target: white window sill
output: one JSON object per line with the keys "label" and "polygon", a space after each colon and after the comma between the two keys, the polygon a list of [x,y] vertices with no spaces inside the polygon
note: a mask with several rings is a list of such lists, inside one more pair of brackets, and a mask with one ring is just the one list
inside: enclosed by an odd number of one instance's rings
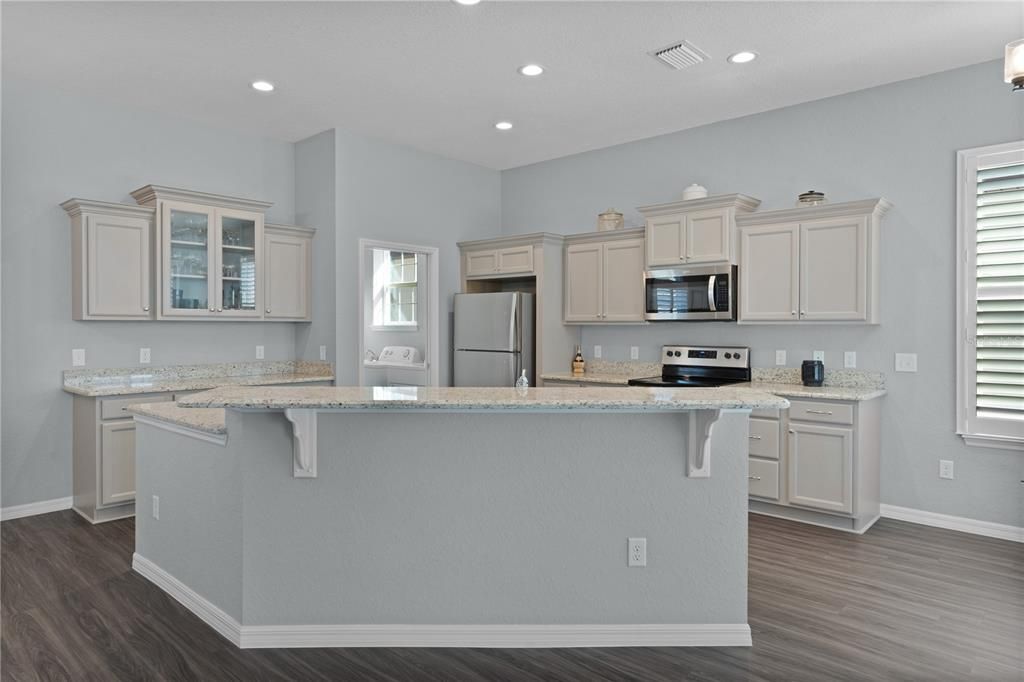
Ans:
{"label": "white window sill", "polygon": [[1009,450],[1024,452],[1024,438],[1020,438],[1008,436],[1004,436],[977,434],[958,433],[967,445],[977,447],[982,447]]}
{"label": "white window sill", "polygon": [[372,325],[371,328],[374,331],[387,331],[414,332],[419,330],[419,324],[394,324],[392,325]]}

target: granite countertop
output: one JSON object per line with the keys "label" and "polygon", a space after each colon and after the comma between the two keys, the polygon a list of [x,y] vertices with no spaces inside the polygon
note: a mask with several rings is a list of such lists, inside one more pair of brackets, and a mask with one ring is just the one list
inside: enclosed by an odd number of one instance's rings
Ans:
{"label": "granite countertop", "polygon": [[87,397],[104,397],[137,394],[210,389],[222,386],[253,386],[275,384],[304,383],[334,380],[333,366],[325,362],[283,361],[254,362],[136,368],[123,368],[65,371],[63,391]]}
{"label": "granite countertop", "polygon": [[422,410],[571,411],[575,410],[678,411],[705,409],[787,408],[789,401],[776,395],[748,387],[694,388],[625,388],[575,387],[519,389],[511,388],[367,387],[276,387],[260,388],[223,387],[182,398],[178,403],[181,407],[258,409],[279,410],[288,408],[338,410]]}
{"label": "granite countertop", "polygon": [[834,386],[809,387],[802,384],[763,382],[756,381],[737,385],[759,391],[763,391],[787,398],[808,398],[826,400],[865,401],[884,396],[887,392],[885,388]]}
{"label": "granite countertop", "polygon": [[216,435],[226,435],[225,410],[216,408],[184,408],[173,402],[157,402],[132,405],[127,408],[128,412],[138,415],[153,418],[173,424]]}
{"label": "granite countertop", "polygon": [[[581,375],[575,375],[570,372],[543,373],[539,375],[542,380],[549,380],[582,383],[596,383],[615,384],[624,386],[628,385],[628,380],[641,375],[616,373],[588,372]],[[644,376],[652,376],[660,373],[660,369],[650,375]]]}

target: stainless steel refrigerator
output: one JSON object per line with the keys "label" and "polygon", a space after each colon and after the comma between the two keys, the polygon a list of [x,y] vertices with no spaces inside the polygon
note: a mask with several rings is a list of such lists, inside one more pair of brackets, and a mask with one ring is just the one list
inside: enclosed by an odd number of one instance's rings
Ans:
{"label": "stainless steel refrigerator", "polygon": [[534,378],[534,294],[507,291],[507,293],[456,294],[454,302],[454,386],[477,386],[512,387],[524,368],[531,386],[535,385]]}

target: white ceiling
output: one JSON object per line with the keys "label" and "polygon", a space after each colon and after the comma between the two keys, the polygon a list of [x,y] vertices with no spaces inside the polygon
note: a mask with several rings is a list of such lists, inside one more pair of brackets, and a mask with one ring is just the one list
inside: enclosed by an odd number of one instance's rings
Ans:
{"label": "white ceiling", "polygon": [[[467,7],[442,0],[433,2],[3,3],[3,73],[134,107],[157,109],[220,127],[294,141],[339,126],[500,170],[1002,57],[1004,43],[1024,36],[1024,2],[493,2]],[[684,38],[710,54],[710,61],[682,71],[673,71],[647,55]],[[757,51],[761,58],[743,67],[726,63],[725,56],[742,48]],[[270,79],[279,87],[271,96],[254,93],[247,85],[256,78]],[[527,80],[515,68],[532,61],[549,69],[542,77]],[[501,118],[513,121],[516,128],[503,134],[492,127]]]}

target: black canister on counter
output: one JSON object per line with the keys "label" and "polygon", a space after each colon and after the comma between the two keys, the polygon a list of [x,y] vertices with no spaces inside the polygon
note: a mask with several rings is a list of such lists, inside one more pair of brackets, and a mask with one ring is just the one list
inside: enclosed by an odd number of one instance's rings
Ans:
{"label": "black canister on counter", "polygon": [[824,366],[822,361],[818,360],[804,360],[801,367],[802,381],[805,386],[822,386],[824,379]]}

